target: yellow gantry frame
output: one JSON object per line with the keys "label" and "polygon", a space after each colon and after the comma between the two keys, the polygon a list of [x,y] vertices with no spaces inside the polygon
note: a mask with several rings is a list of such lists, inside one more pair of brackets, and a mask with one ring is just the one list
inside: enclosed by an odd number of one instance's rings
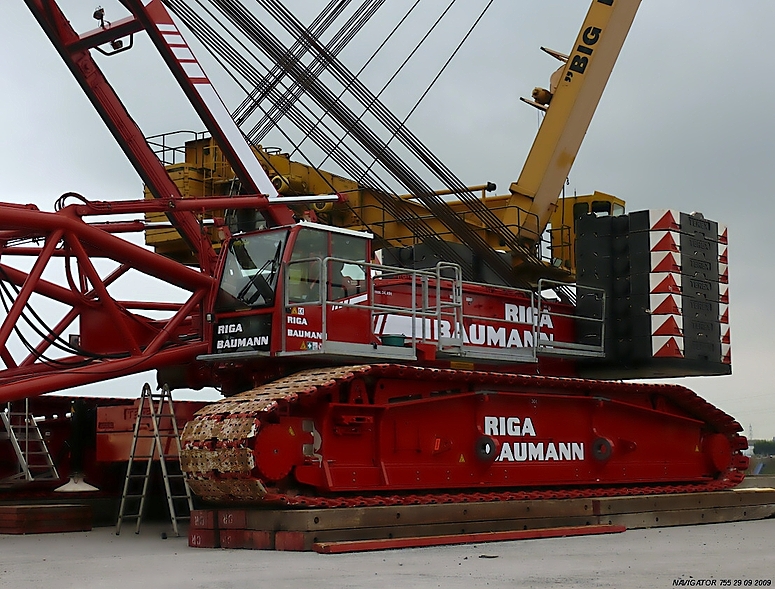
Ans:
{"label": "yellow gantry frame", "polygon": [[550,218],[607,82],[640,4],[640,0],[594,0],[577,39],[573,51],[558,73],[557,87],[553,92],[543,121],[518,180],[510,186],[511,197],[507,211],[513,207],[523,209],[533,214],[529,219],[536,223],[535,227],[523,227],[529,232],[533,231],[540,235]]}
{"label": "yellow gantry frame", "polygon": [[[547,51],[565,63],[552,77],[549,90],[536,89],[534,94],[541,103],[532,103],[546,113],[518,180],[511,184],[509,194],[488,197],[482,189],[482,200],[522,243],[532,247],[539,241],[548,224],[552,224],[552,256],[562,260],[561,267],[567,271],[573,271],[572,250],[567,239],[573,240],[573,221],[564,214],[552,214],[563,210],[558,204],[564,184],[640,4],[640,0],[593,0],[570,56]],[[287,154],[259,149],[255,152],[280,192],[286,194],[330,194],[333,190],[349,197],[346,205],[326,204],[314,210],[324,221],[337,226],[372,231],[385,242],[397,246],[410,245],[414,239],[411,230],[384,210],[375,194],[352,180],[290,160]],[[171,175],[186,195],[229,194],[234,180],[233,172],[212,140],[202,139],[186,144],[186,163],[170,169]],[[400,204],[422,218],[442,239],[455,242],[459,239],[410,195],[404,195]],[[450,201],[449,206],[496,249],[503,249],[500,239],[459,201]],[[147,243],[176,258],[175,252],[185,250],[174,230],[147,231]],[[623,205],[623,201],[601,192],[584,198],[608,198],[612,203]],[[522,261],[515,257],[515,265]]]}

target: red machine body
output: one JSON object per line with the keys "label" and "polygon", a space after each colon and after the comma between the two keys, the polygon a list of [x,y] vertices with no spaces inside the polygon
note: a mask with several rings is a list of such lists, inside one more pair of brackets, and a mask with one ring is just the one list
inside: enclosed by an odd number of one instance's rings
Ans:
{"label": "red machine body", "polygon": [[[580,317],[572,305],[542,297],[528,290],[462,282],[458,266],[444,263],[429,271],[387,267],[372,262],[371,235],[301,221],[296,225],[240,235],[228,242],[220,265],[221,281],[212,298],[213,312],[207,315],[207,330],[211,343],[209,353],[197,357],[211,366],[225,390],[241,391],[285,372],[273,358],[292,367],[378,360],[408,362],[447,368],[453,363],[470,367],[481,363],[499,371],[575,375],[572,355],[601,356],[603,293],[590,291],[599,298],[597,316]],[[578,343],[575,326],[585,321],[598,330],[597,345]]]}

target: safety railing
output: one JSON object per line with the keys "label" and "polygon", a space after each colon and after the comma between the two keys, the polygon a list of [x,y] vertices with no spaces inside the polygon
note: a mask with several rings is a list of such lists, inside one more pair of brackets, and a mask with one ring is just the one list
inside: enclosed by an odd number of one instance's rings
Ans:
{"label": "safety railing", "polygon": [[[534,318],[537,312],[535,293],[531,290],[480,283],[461,282],[459,321],[455,331],[456,335],[455,340],[461,356],[479,360],[533,362],[537,361],[537,349],[533,344],[539,337],[538,324]],[[524,309],[522,316],[509,318],[465,312],[462,301],[478,291],[480,297],[490,297],[519,306]],[[511,344],[507,331],[517,329],[521,325],[523,329],[522,334],[515,346]],[[490,342],[491,334],[498,343]],[[524,325],[528,326],[525,333]],[[447,348],[443,351],[451,351]]]}
{"label": "safety railing", "polygon": [[[540,280],[538,293],[528,290],[463,282],[459,265],[441,262],[433,270],[418,270],[393,267],[332,257],[293,260],[283,265],[284,295],[281,354],[338,354],[367,357],[387,357],[414,358],[419,344],[435,346],[438,355],[470,357],[482,360],[534,362],[539,354],[586,357],[604,357],[605,323],[605,294],[602,290],[547,280]],[[288,312],[298,313],[300,307],[320,307],[321,343],[316,349],[300,351],[288,348],[286,328]],[[488,293],[479,295],[520,302],[525,310],[519,322],[483,314],[464,312],[465,298],[486,287]],[[464,330],[499,330],[519,323],[523,329],[523,343],[517,347],[484,345],[471,335],[466,337]],[[349,265],[363,276],[360,290],[343,297],[331,297],[332,278],[330,267]],[[335,311],[349,308],[368,313],[369,332],[356,334],[331,328]],[[542,293],[573,289],[577,303],[575,307],[552,299]],[[559,340],[546,331],[546,322],[573,326]],[[292,279],[296,265],[312,266],[315,279]],[[299,297],[293,290],[300,285],[308,292]],[[315,282],[318,288],[309,289]]]}
{"label": "safety railing", "polygon": [[[552,341],[542,333],[538,318],[545,312],[557,317],[590,322],[602,329],[602,309],[584,317],[551,309],[542,304],[542,299],[530,290],[462,282],[460,266],[442,262],[431,270],[416,270],[348,260],[343,258],[328,257],[294,260],[283,265],[284,291],[281,354],[311,353],[352,355],[356,356],[415,357],[418,345],[433,345],[439,355],[468,357],[482,360],[534,362],[539,352],[558,353],[562,350],[567,355],[596,355],[602,351],[602,331],[598,346],[576,341]],[[298,313],[300,308],[320,307],[320,345],[312,350],[289,349],[286,329],[288,312]],[[482,297],[496,297],[505,302],[519,302],[525,310],[520,321],[464,311],[464,300],[475,292]],[[347,308],[356,309],[369,314],[369,333],[353,338],[351,331],[343,338],[341,326],[338,332],[332,328],[333,312]],[[344,297],[329,297],[331,286],[336,282],[330,274],[330,268],[348,264],[363,277],[362,289]],[[465,330],[470,329],[480,334],[491,329],[499,331],[521,324],[523,342],[516,346],[483,345]],[[303,273],[293,271],[295,267],[308,269],[307,275],[316,279],[299,278]],[[307,294],[300,296],[296,293],[300,285]],[[318,288],[309,289],[315,282]]]}
{"label": "safety railing", "polygon": [[[448,319],[453,326],[462,322],[462,280],[459,266],[441,263],[433,271],[427,271],[393,267],[333,257],[319,258],[313,257],[285,262],[283,271],[284,291],[282,326],[286,324],[289,309],[321,307],[321,344],[317,352],[360,353],[366,345],[377,354],[406,356],[395,348],[404,348],[414,354],[418,344],[438,343],[430,322],[434,321],[436,326]],[[332,312],[349,308],[369,313],[370,333],[359,342],[332,339],[330,326]],[[337,283],[328,273],[333,265],[342,266],[346,265],[362,275],[364,288],[348,296],[332,298],[328,294]],[[382,289],[391,285],[409,290],[393,297],[382,295]],[[282,353],[295,353],[288,349],[286,329],[282,329]],[[400,329],[393,329],[392,333],[390,325],[399,325]],[[306,274],[300,271],[294,272],[294,268],[307,270]],[[406,338],[397,343],[395,338]]]}
{"label": "safety railing", "polygon": [[[514,240],[521,243],[526,241],[534,244],[530,249],[532,254],[549,264],[553,263],[561,252],[552,252],[552,241],[548,231],[538,234],[534,228],[538,226],[538,216],[515,206],[492,204],[486,202],[487,209],[499,219],[498,227],[489,227],[487,235],[493,248],[503,248],[493,244],[496,240],[503,243],[503,235],[511,236]],[[391,242],[402,247],[408,247],[419,244],[423,241],[406,229],[402,221],[390,217],[381,205],[376,204],[362,204],[358,208],[358,214],[370,231],[378,235],[406,235],[402,238],[391,237]],[[454,232],[439,227],[439,219],[430,213],[425,214],[416,210],[418,220],[427,221],[433,229],[437,238],[443,241],[458,242],[460,237]],[[467,210],[457,213],[459,218],[471,224],[472,229],[480,230],[486,228],[481,219],[472,211]],[[563,244],[569,240],[563,232]],[[501,200],[497,196],[491,200]]]}
{"label": "safety railing", "polygon": [[539,294],[548,291],[572,288],[575,292],[575,305],[573,314],[557,310],[559,306],[552,305],[551,301],[542,296],[538,296],[538,317],[545,315],[552,318],[573,320],[575,327],[575,342],[561,341],[541,337],[540,329],[536,341],[536,347],[540,353],[547,354],[568,356],[605,357],[604,343],[605,339],[605,292],[600,289],[576,285],[572,285],[545,279],[541,279],[538,286]]}
{"label": "safety railing", "polygon": [[[160,160],[164,166],[178,164],[186,161],[186,149],[185,144],[190,141],[195,141],[207,138],[207,134],[203,132],[181,130],[173,132],[160,134],[146,137],[146,140],[151,148]],[[190,162],[194,164],[202,165],[198,162]]]}

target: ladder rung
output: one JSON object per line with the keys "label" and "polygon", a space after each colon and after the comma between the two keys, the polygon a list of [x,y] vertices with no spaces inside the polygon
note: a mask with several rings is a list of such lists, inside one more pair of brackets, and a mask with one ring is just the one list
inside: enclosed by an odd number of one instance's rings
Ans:
{"label": "ladder rung", "polygon": [[[126,502],[130,500],[142,502],[147,496],[148,492],[147,482],[153,462],[159,462],[170,504],[170,516],[175,526],[178,519],[188,519],[187,516],[177,516],[176,509],[183,509],[183,505],[174,506],[173,501],[188,500],[190,509],[191,496],[186,488],[186,495],[173,495],[170,489],[170,482],[179,479],[185,481],[185,475],[181,472],[167,472],[167,461],[176,470],[175,464],[179,462],[179,446],[170,453],[165,453],[165,445],[162,440],[179,439],[179,434],[175,433],[177,422],[170,392],[166,387],[159,393],[155,393],[145,384],[140,400],[133,435],[133,443],[129,458],[117,527],[118,534],[122,519],[136,519],[139,527],[143,514],[124,515],[123,512],[126,508]],[[136,456],[137,441],[141,439],[154,439],[153,452],[149,455]],[[141,494],[129,494],[129,484],[133,480],[145,480]],[[179,493],[180,484],[177,484],[175,493]],[[134,471],[136,462],[138,472]]]}
{"label": "ladder rung", "polygon": [[29,412],[12,411],[9,403],[9,411],[0,413],[0,420],[4,430],[0,435],[0,440],[9,440],[12,444],[22,472],[14,476],[25,478],[29,480],[54,480],[59,478],[46,444],[46,440],[42,435],[37,423]]}

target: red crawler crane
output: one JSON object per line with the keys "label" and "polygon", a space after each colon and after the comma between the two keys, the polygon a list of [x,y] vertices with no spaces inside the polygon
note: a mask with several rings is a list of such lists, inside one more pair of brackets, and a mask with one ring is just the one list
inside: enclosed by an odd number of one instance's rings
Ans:
{"label": "red crawler crane", "polygon": [[[747,443],[737,422],[683,387],[601,381],[581,375],[634,376],[728,373],[722,318],[725,236],[715,223],[687,215],[635,213],[627,217],[582,217],[575,226],[579,286],[538,278],[530,288],[465,281],[466,267],[452,262],[396,267],[379,264],[371,233],[297,219],[314,216],[304,203],[345,201],[341,196],[281,196],[230,117],[161,1],[121,0],[132,16],[108,25],[100,13],[98,30],[76,35],[54,0],[25,0],[148,187],[153,200],[93,203],[75,195],[52,214],[30,206],[0,204],[0,281],[7,304],[0,332],[0,400],[10,401],[153,369],[172,386],[219,386],[228,398],[205,408],[185,429],[182,463],[194,493],[210,499],[269,500],[318,505],[516,497],[568,496],[706,490],[733,486],[742,481]],[[107,44],[120,51],[119,39],[147,32],[243,184],[243,196],[185,199],[94,62],[89,51]],[[576,54],[565,58],[559,81],[535,104],[548,112],[530,159],[544,170],[537,185],[530,165],[510,191],[514,207],[526,199],[536,202],[522,228],[534,232],[547,224],[547,181],[567,175],[543,156],[547,142],[576,151],[639,3],[596,0],[582,28]],[[119,234],[147,228],[139,221],[86,222],[88,217],[163,212],[190,248],[199,268],[192,268],[124,240]],[[112,285],[135,271],[183,290],[184,302],[124,300],[111,295]],[[222,210],[259,210],[267,227],[233,235]],[[41,296],[65,308],[57,325],[47,325],[30,307]],[[680,308],[696,302],[713,317],[697,335]],[[63,261],[63,285],[43,276]],[[681,280],[694,259],[706,273]],[[574,112],[573,92],[593,105]],[[698,301],[692,280],[714,293]],[[19,328],[25,323],[39,333],[37,344]],[[577,89],[586,75],[599,91]],[[111,271],[100,274],[98,259],[112,261]],[[606,55],[600,72],[593,67],[593,55]],[[628,259],[624,273],[617,269],[617,255]],[[381,250],[391,242],[378,235]]]}

